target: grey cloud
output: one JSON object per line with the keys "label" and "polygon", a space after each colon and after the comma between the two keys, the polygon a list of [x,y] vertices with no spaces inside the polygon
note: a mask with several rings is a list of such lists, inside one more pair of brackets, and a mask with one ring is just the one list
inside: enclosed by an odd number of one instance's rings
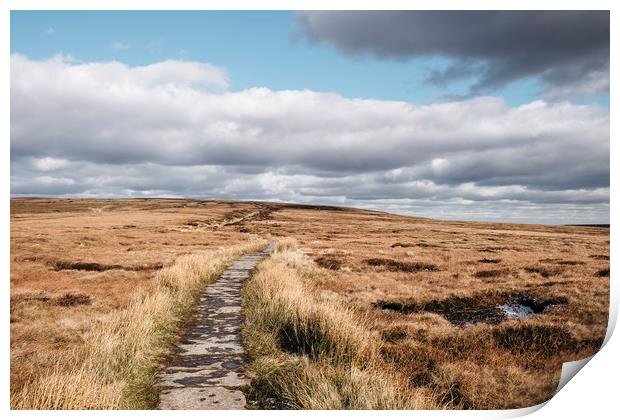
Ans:
{"label": "grey cloud", "polygon": [[334,178],[323,178],[306,174],[283,174],[274,169],[265,169],[261,174],[245,174],[227,166],[170,166],[149,164],[131,165],[117,165],[76,162],[56,171],[47,171],[45,175],[24,161],[12,167],[12,194],[17,195],[53,195],[77,197],[136,197],[151,196],[226,199],[250,199],[345,205],[433,217],[457,219],[508,220],[514,221],[564,223],[609,222],[609,188],[549,191],[530,189],[519,186],[502,186],[482,187],[473,183],[450,186],[429,180],[378,182],[382,172]]}
{"label": "grey cloud", "polygon": [[327,41],[344,53],[351,55],[370,53],[382,58],[403,60],[417,57],[440,56],[452,59],[453,63],[445,69],[432,71],[428,80],[440,85],[458,78],[473,76],[478,78],[471,88],[471,94],[490,92],[515,80],[538,76],[547,86],[546,95],[552,97],[573,95],[593,95],[609,92],[609,65],[610,23],[608,11],[309,11],[297,13],[297,19],[307,37],[314,42]]}
{"label": "grey cloud", "polygon": [[[240,92],[219,91],[205,87],[201,81],[208,66],[168,63],[166,71],[146,81],[127,66],[67,62],[62,59],[36,61],[13,55],[11,77],[11,195],[55,195],[113,197],[163,196],[275,200],[349,205],[452,218],[492,218],[501,213],[510,220],[542,220],[546,210],[567,223],[609,221],[609,114],[607,109],[560,102],[539,101],[513,108],[499,98],[483,97],[420,107],[405,102],[347,99],[335,94],[306,91],[272,91],[261,87]],[[573,210],[579,208],[584,212],[578,216]]]}

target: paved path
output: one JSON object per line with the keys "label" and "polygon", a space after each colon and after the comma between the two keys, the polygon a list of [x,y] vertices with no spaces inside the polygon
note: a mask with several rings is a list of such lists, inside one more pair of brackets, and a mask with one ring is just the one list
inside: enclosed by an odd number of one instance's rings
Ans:
{"label": "paved path", "polygon": [[266,249],[261,252],[244,255],[238,259],[213,283],[206,288],[200,299],[196,314],[188,325],[179,345],[175,350],[172,362],[158,376],[158,383],[161,390],[158,409],[244,409],[246,401],[241,388],[249,384],[242,371],[244,352],[242,345],[242,336],[241,291],[243,283],[249,276],[258,263],[272,252],[276,241],[270,241]]}

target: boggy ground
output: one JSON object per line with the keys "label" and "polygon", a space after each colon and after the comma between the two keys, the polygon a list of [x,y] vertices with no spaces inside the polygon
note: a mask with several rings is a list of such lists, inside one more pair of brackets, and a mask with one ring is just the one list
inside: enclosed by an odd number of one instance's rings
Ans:
{"label": "boggy ground", "polygon": [[[339,302],[364,319],[369,332],[380,337],[381,362],[399,368],[414,389],[426,389],[438,406],[461,408],[500,408],[529,406],[550,398],[558,382],[561,362],[585,357],[597,351],[606,332],[609,297],[609,229],[585,227],[570,227],[441,221],[345,208],[257,203],[178,200],[80,200],[12,199],[11,210],[11,392],[45,365],[48,356],[80,346],[91,322],[127,305],[132,290],[151,287],[154,273],[183,254],[240,243],[254,236],[293,237],[312,264],[313,280],[307,291],[314,297]],[[523,307],[528,317],[511,319]]]}

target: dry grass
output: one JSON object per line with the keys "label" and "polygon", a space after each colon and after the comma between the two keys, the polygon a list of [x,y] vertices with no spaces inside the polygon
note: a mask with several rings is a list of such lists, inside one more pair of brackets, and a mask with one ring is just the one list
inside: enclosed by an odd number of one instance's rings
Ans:
{"label": "dry grass", "polygon": [[[154,291],[158,266],[168,267],[180,256],[240,243],[253,236],[296,239],[280,241],[278,257],[272,262],[287,283],[302,286],[303,293],[281,285],[282,293],[291,297],[278,303],[348,314],[330,317],[308,310],[290,315],[285,335],[269,335],[265,323],[258,330],[266,342],[254,345],[256,397],[283,394],[294,407],[443,406],[451,408],[503,408],[528,406],[550,398],[557,384],[562,362],[586,357],[597,351],[606,332],[609,303],[609,230],[600,228],[444,221],[343,208],[265,203],[206,202],[187,200],[15,200],[11,200],[11,391],[18,391],[31,379],[53,371],[53,361],[64,358],[84,347],[92,328],[127,307],[136,290]],[[518,320],[489,319],[497,305],[524,297],[527,302],[552,303],[532,316]],[[67,294],[91,296],[91,303],[62,306],[57,303]],[[360,329],[341,331],[328,326],[336,321],[345,324],[352,319]],[[376,353],[370,366],[381,366],[379,373],[353,362]],[[364,394],[368,377],[380,383],[380,391],[367,391],[383,397]],[[56,268],[58,261],[104,271]],[[372,351],[357,351],[357,337],[364,337]],[[99,401],[106,401],[106,390],[102,388]],[[367,264],[373,258],[382,262],[378,265]],[[353,382],[362,391],[350,391]],[[432,264],[433,270],[423,268],[423,264]],[[296,247],[308,257],[299,257]],[[392,303],[382,310],[380,303]]]}
{"label": "dry grass", "polygon": [[[556,388],[562,362],[582,358],[595,352],[601,345],[603,328],[596,333],[588,326],[566,321],[568,307],[572,308],[576,290],[569,287],[555,288],[559,283],[548,286],[512,281],[511,286],[476,288],[477,292],[452,288],[449,294],[430,293],[421,287],[432,289],[428,283],[416,287],[417,294],[401,295],[395,300],[375,300],[369,308],[335,282],[353,275],[326,265],[323,257],[311,259],[296,251],[294,242],[288,238],[278,254],[260,265],[258,273],[246,287],[246,311],[252,322],[246,332],[248,348],[253,359],[249,369],[252,377],[252,396],[259,407],[321,409],[422,408],[483,409],[517,408],[538,404],[550,398]],[[499,314],[498,304],[512,302],[531,306],[537,316],[516,320],[507,320]],[[333,246],[327,253],[351,260],[351,253]],[[603,302],[597,302],[580,314],[583,323],[585,311],[604,313]],[[507,267],[487,277],[502,279],[517,269]],[[488,278],[472,270],[471,278]],[[582,264],[560,264],[581,269]],[[372,305],[388,310],[372,310]],[[368,265],[368,259],[361,259],[361,264]],[[477,323],[470,327],[465,326],[469,321]],[[537,270],[532,275],[543,277]]]}
{"label": "dry grass", "polygon": [[112,313],[109,317],[93,326],[83,344],[67,358],[56,360],[48,371],[33,377],[11,395],[12,409],[85,409],[148,408],[153,406],[157,396],[153,388],[156,370],[173,342],[178,325],[189,314],[205,284],[214,280],[232,260],[244,253],[260,250],[266,243],[258,240],[217,251],[182,256],[172,265],[156,273],[154,289],[150,291],[137,291],[128,306]]}
{"label": "dry grass", "polygon": [[[315,268],[321,272],[312,287],[312,293],[341,302],[370,320],[369,327],[383,339],[382,354],[386,362],[405,374],[414,386],[425,388],[437,396],[436,403],[455,408],[513,408],[530,406],[549,399],[556,388],[562,363],[591,355],[599,349],[606,331],[609,305],[609,230],[601,228],[440,221],[365,211],[292,208],[284,206],[272,214],[272,221],[255,224],[253,231],[258,233],[267,229],[273,235],[295,236],[305,254],[315,260],[324,256],[338,260],[342,266],[337,270]],[[524,302],[537,308],[533,316],[515,320],[495,317],[498,304]],[[436,265],[436,271],[398,270],[398,266],[414,268],[416,263]],[[381,309],[380,302],[393,302],[395,308]],[[397,310],[403,304],[416,310]],[[368,260],[382,262],[378,265],[369,265]]]}
{"label": "dry grass", "polygon": [[263,408],[342,409],[434,408],[428,393],[410,387],[405,378],[400,377],[394,368],[384,363],[380,356],[381,338],[371,330],[369,321],[339,301],[314,295],[311,291],[319,274],[309,259],[294,249],[294,243],[281,242],[274,257],[260,264],[258,273],[248,282],[244,290],[244,300],[246,315],[251,322],[245,330],[246,346],[252,360],[246,370],[252,381],[251,397]]}
{"label": "dry grass", "polygon": [[[244,243],[256,235],[241,233],[233,226],[219,227],[227,220],[241,214],[257,213],[256,206],[244,203],[180,200],[99,200],[11,199],[11,261],[10,265],[11,303],[10,307],[11,351],[11,392],[15,396],[26,383],[53,370],[56,360],[70,359],[80,352],[95,325],[112,317],[118,311],[129,306],[138,290],[148,293],[154,290],[158,282],[156,274],[161,267],[169,267],[180,257]],[[200,221],[200,226],[188,226],[189,221]],[[90,209],[103,209],[100,213]]]}

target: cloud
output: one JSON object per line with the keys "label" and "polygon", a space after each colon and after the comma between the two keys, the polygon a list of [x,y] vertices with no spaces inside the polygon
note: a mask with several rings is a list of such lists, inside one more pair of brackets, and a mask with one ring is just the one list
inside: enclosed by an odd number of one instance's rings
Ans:
{"label": "cloud", "polygon": [[120,41],[112,44],[111,48],[116,51],[127,50],[131,48],[131,44],[128,42]]}
{"label": "cloud", "polygon": [[513,220],[542,220],[545,216],[559,222],[605,222],[609,217],[609,110],[600,107],[542,100],[514,108],[498,97],[480,97],[458,102],[421,106],[395,101],[348,99],[336,94],[310,91],[273,91],[263,87],[230,93],[225,72],[206,63],[167,61],[137,68],[118,63],[76,63],[59,57],[38,61],[14,54],[11,59],[11,194],[18,195],[127,196],[176,196],[243,199],[261,199],[342,204],[454,218],[507,218]]}
{"label": "cloud", "polygon": [[49,26],[44,32],[47,35],[51,35],[55,34],[56,31],[54,27]]}
{"label": "cloud", "polygon": [[309,11],[297,13],[297,20],[308,39],[314,42],[328,42],[347,55],[372,54],[380,58],[404,60],[419,57],[443,56],[453,61],[447,68],[432,71],[428,81],[441,85],[460,78],[471,77],[477,79],[471,87],[471,95],[491,92],[517,80],[532,77],[540,78],[547,88],[544,94],[549,97],[604,94],[609,92],[609,62],[610,28],[608,11],[346,11]]}
{"label": "cloud", "polygon": [[32,165],[36,170],[43,172],[56,170],[70,166],[70,162],[64,159],[53,158],[49,157],[44,158],[34,159],[33,158]]}

